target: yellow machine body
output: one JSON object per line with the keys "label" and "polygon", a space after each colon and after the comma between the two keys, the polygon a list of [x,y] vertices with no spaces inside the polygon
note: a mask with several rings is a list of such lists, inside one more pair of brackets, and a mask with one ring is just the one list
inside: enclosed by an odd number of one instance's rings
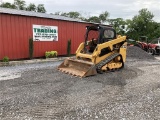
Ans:
{"label": "yellow machine body", "polygon": [[[95,39],[89,40],[80,44],[76,52],[76,57],[74,58],[69,58],[64,60],[58,67],[59,70],[65,73],[70,74],[75,76],[84,77],[88,76],[95,75],[98,73],[96,72],[102,71],[113,70],[121,68],[126,60],[126,51],[127,47],[126,36],[117,35],[116,38],[110,40],[102,43],[97,43],[97,40]],[[88,52],[88,50],[83,49],[89,47],[90,47],[93,42],[97,45],[96,46],[92,52]],[[104,53],[102,52],[105,51]]]}

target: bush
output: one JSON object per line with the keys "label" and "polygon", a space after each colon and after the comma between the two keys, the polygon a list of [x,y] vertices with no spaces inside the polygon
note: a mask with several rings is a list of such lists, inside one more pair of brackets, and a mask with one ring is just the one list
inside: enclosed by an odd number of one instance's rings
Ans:
{"label": "bush", "polygon": [[9,57],[5,56],[2,61],[3,62],[9,62]]}
{"label": "bush", "polygon": [[49,58],[50,54],[51,53],[46,51],[45,53],[45,57],[48,58]]}
{"label": "bush", "polygon": [[58,53],[57,51],[46,51],[45,53],[45,57],[48,58],[52,58],[57,57]]}
{"label": "bush", "polygon": [[67,56],[70,56],[71,54],[71,39],[69,39],[67,43]]}
{"label": "bush", "polygon": [[29,58],[32,59],[33,57],[34,46],[33,43],[33,38],[30,38],[29,41]]}

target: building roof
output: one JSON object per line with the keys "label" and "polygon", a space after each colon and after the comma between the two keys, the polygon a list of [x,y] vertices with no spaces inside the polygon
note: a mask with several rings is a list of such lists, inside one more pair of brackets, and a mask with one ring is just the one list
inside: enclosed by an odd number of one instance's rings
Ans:
{"label": "building roof", "polygon": [[22,10],[11,9],[9,8],[4,8],[0,7],[0,13],[11,14],[17,15],[28,16],[39,17],[43,18],[47,18],[60,20],[71,21],[78,22],[89,23],[78,19],[75,19],[63,16],[50,14],[42,13],[35,12]]}

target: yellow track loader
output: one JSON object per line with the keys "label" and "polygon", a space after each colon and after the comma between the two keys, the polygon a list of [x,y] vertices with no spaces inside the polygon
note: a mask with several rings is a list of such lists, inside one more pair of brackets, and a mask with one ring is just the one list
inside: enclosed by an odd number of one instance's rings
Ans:
{"label": "yellow track loader", "polygon": [[80,44],[76,52],[76,57],[74,58],[70,58],[66,59],[58,66],[58,70],[62,71],[62,72],[76,76],[83,77],[94,75],[96,75],[98,73],[102,73],[109,70],[114,70],[119,69],[124,67],[124,63],[126,59],[126,46],[127,48],[126,36],[117,35],[115,30],[110,26],[102,26],[99,25],[95,26],[86,26],[87,32],[86,30],[85,41]]}

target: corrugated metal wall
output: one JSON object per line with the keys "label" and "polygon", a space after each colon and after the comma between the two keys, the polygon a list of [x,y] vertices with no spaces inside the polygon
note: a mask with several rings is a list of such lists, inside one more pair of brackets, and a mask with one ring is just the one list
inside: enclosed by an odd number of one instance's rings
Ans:
{"label": "corrugated metal wall", "polygon": [[4,56],[8,56],[11,59],[19,59],[28,58],[29,54],[29,50],[28,45],[29,47],[29,42],[28,42],[30,37],[33,37],[32,29],[32,25],[34,24],[41,25],[58,26],[58,41],[49,42],[35,41],[34,44],[34,57],[43,57],[45,52],[46,51],[57,50],[59,55],[66,55],[67,47],[67,40],[70,39],[72,40],[71,49],[72,54],[74,54],[78,46],[84,39],[85,29],[86,31],[85,26],[89,24],[85,23],[82,23],[66,21],[57,20],[42,18],[34,17],[22,16],[6,14],[0,14],[0,58],[1,60]]}
{"label": "corrugated metal wall", "polygon": [[2,50],[2,20],[1,22],[2,15],[0,13],[0,60],[1,58],[2,55],[1,55],[3,51]]}

